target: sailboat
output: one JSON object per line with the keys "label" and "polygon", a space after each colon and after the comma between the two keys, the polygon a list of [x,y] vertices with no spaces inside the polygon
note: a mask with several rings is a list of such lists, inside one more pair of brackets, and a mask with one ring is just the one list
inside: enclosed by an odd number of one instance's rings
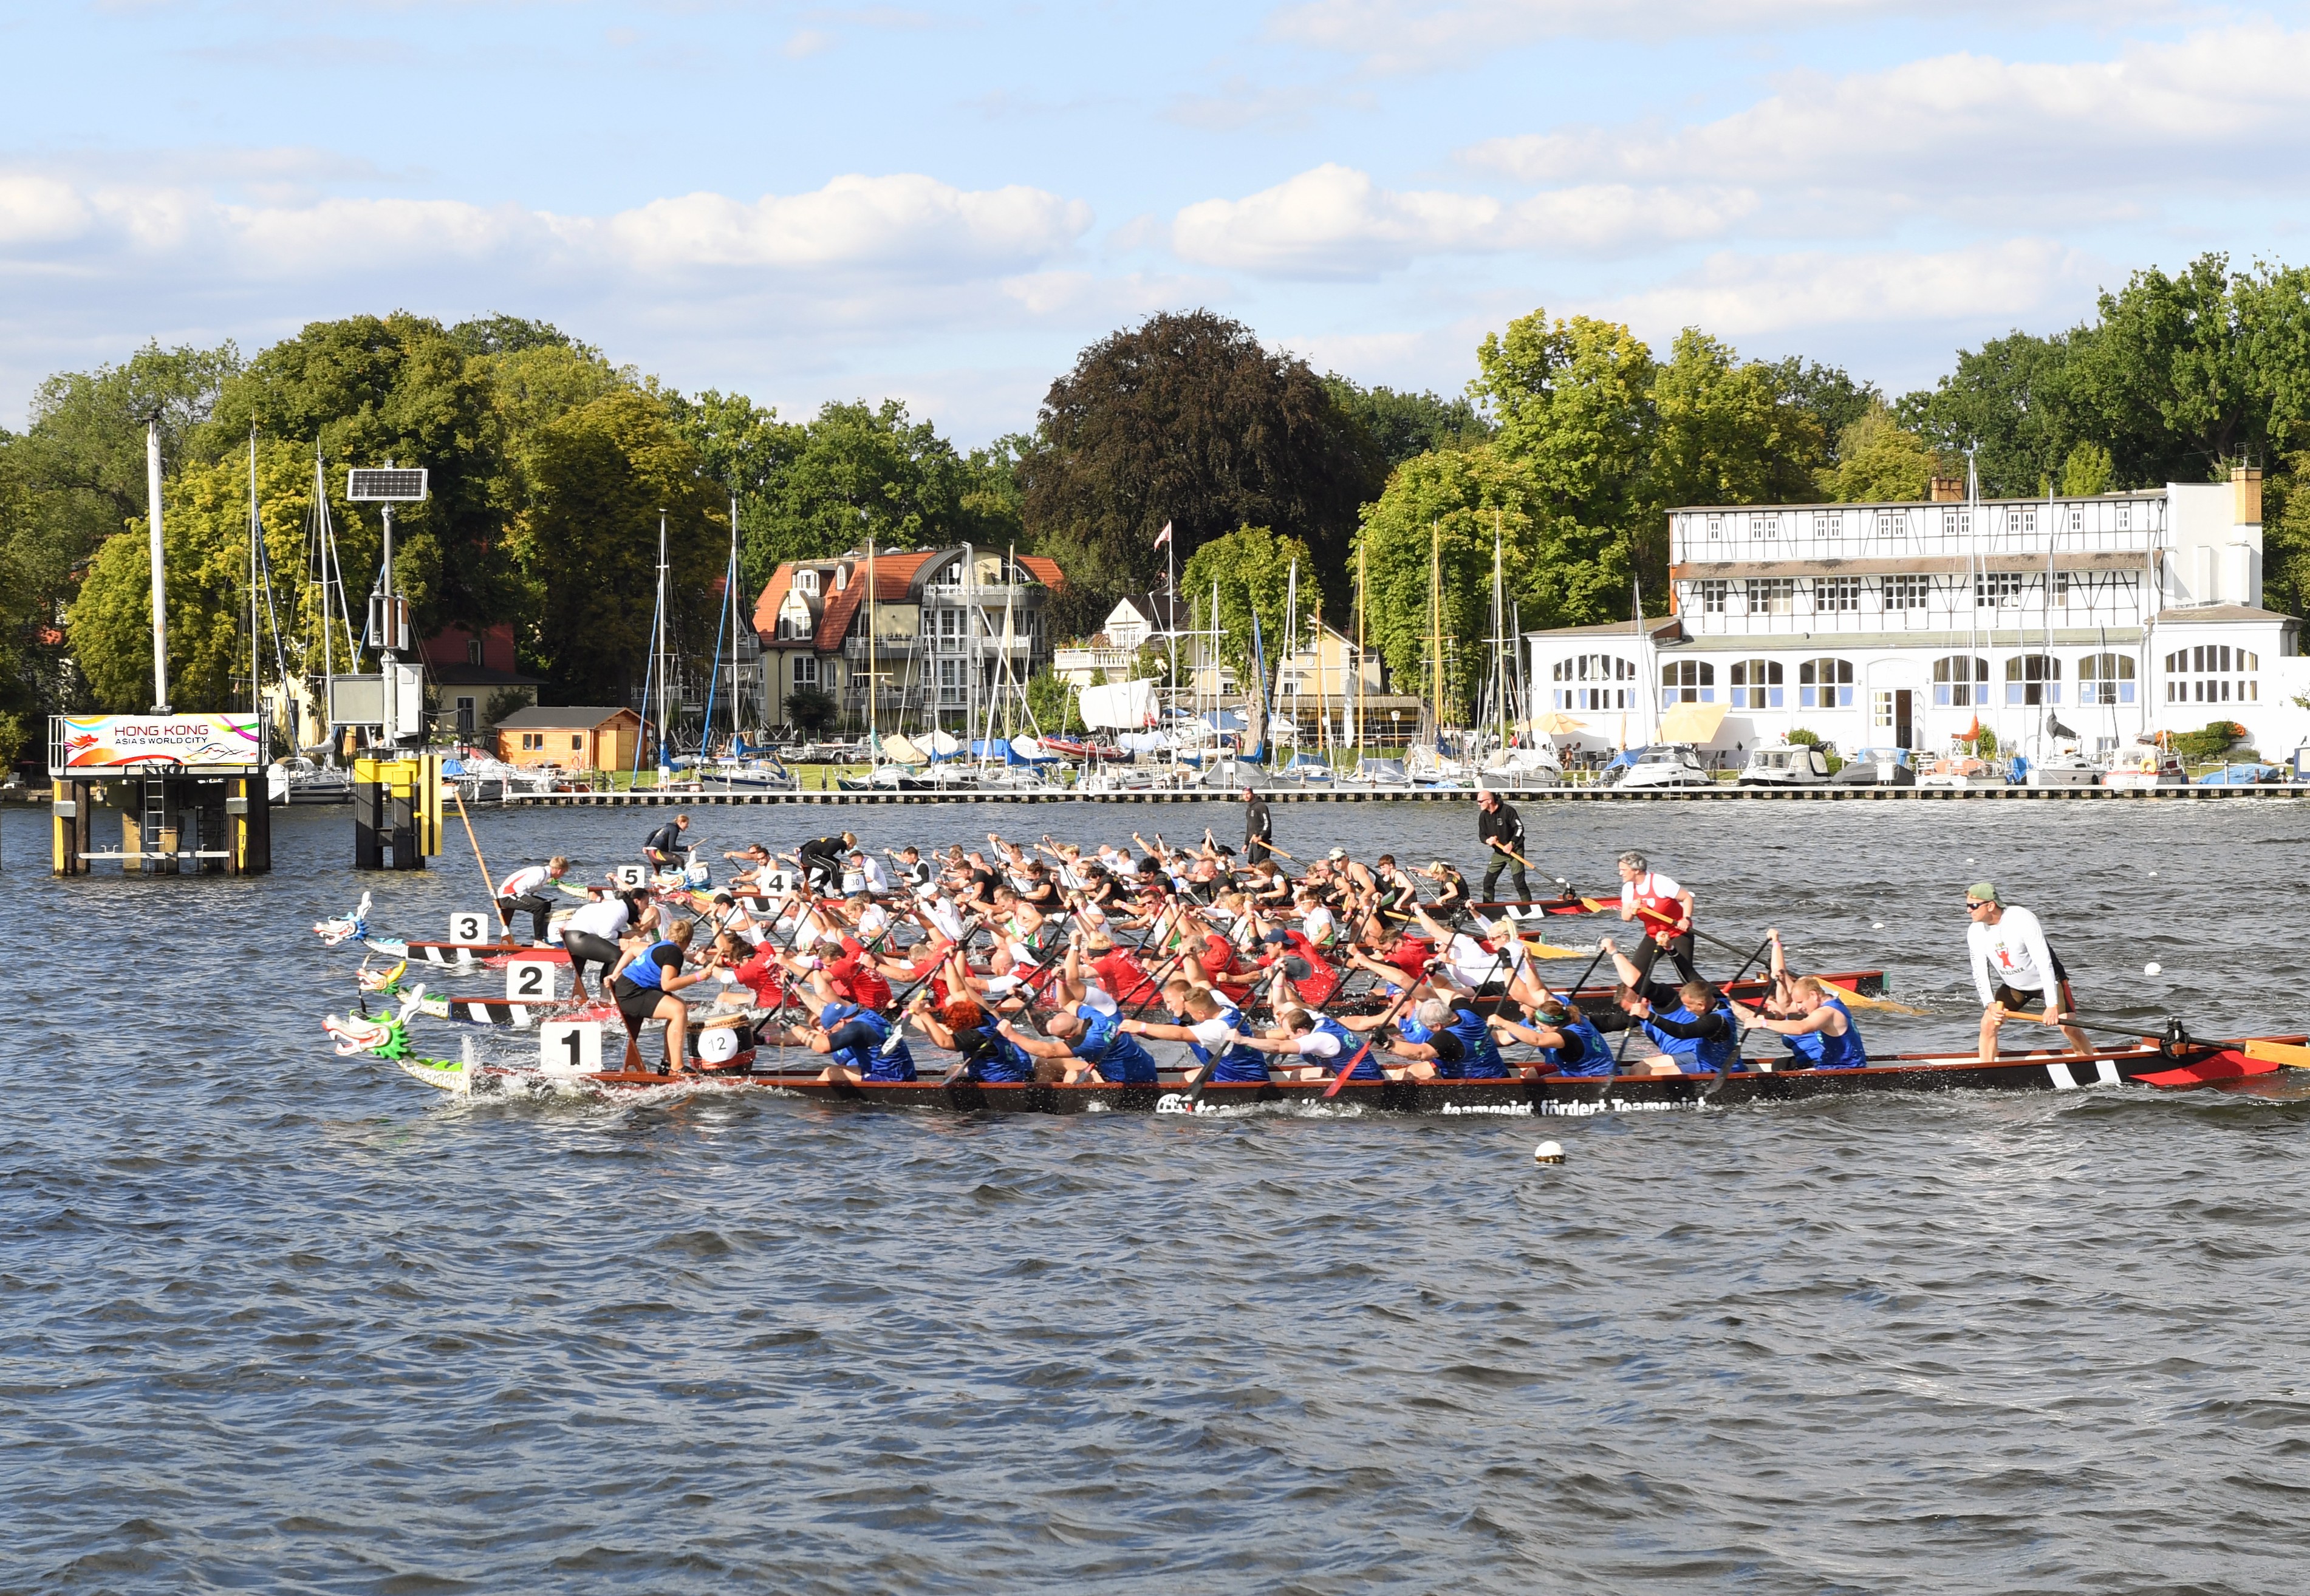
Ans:
{"label": "sailboat", "polygon": [[[307,577],[318,590],[317,628],[323,664],[321,707],[322,739],[312,745],[296,749],[297,716],[275,619],[274,632],[283,716],[289,724],[291,753],[266,766],[268,802],[273,806],[349,803],[354,795],[352,771],[336,764],[336,727],[328,721],[335,673],[331,594],[345,623],[349,666],[359,672],[357,635],[352,629],[327,507],[324,460],[317,445],[313,508],[308,519]],[[262,690],[256,645],[257,596],[261,586],[267,612],[272,609],[269,555],[263,539],[257,482],[256,429],[252,425],[249,444],[249,529],[251,658],[251,702],[262,717]],[[309,657],[300,661],[309,681]]]}
{"label": "sailboat", "polygon": [[1530,746],[1518,746],[1528,714],[1516,666],[1520,639],[1508,623],[1510,613],[1505,594],[1503,529],[1499,512],[1496,511],[1494,565],[1491,586],[1490,672],[1486,690],[1487,724],[1491,727],[1496,744],[1481,761],[1482,783],[1486,787],[1544,788],[1560,785],[1563,772],[1552,745],[1543,737],[1530,737]]}
{"label": "sailboat", "polygon": [[1442,620],[1442,589],[1440,565],[1440,522],[1431,522],[1430,635],[1431,696],[1426,737],[1406,750],[1402,766],[1411,780],[1418,785],[1441,788],[1459,788],[1469,775],[1466,765],[1446,754],[1446,734],[1443,726],[1446,711],[1446,672]]}

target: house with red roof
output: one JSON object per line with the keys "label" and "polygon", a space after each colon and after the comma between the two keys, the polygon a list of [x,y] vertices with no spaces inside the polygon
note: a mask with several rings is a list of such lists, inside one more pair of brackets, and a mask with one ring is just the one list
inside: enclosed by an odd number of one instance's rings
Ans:
{"label": "house with red roof", "polygon": [[870,671],[878,724],[916,727],[937,722],[959,727],[974,705],[984,705],[996,690],[1026,681],[1051,662],[1048,603],[1064,579],[1055,560],[961,544],[944,549],[847,553],[832,559],[782,562],[759,596],[752,618],[763,651],[767,719],[773,724],[786,721],[786,699],[799,689],[833,695],[847,722],[865,723]]}

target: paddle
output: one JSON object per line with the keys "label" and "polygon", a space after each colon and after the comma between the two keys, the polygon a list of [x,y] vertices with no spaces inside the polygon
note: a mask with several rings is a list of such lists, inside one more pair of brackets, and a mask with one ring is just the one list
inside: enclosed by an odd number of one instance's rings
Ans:
{"label": "paddle", "polygon": [[[1034,976],[1041,973],[1066,948],[1067,944],[1063,939],[1033,967],[1029,976],[1020,982],[1020,989],[1025,995],[1029,1013],[1031,1019],[1032,987]],[[941,1080],[941,1087],[952,1086],[968,1070],[970,1057],[965,1054]]]}
{"label": "paddle", "polygon": [[[1409,999],[1418,981],[1407,977],[1403,990],[1384,1013],[1380,1022],[1362,1046],[1343,1064],[1325,1089],[1322,1097],[1329,1099],[1337,1096],[1352,1072],[1369,1053],[1376,1035],[1389,1024]],[[1201,1100],[1191,1093],[1191,1101]],[[1197,1084],[1198,1091],[1203,1082],[1199,1080]],[[1212,1071],[1206,1069],[1206,1077]]]}
{"label": "paddle", "polygon": [[[1912,1017],[1927,1017],[1930,1011],[1889,999],[1869,996],[1831,982],[1826,984],[1837,987],[1838,999],[1850,1006]],[[1713,935],[1695,930],[1691,933],[1698,939],[1728,952],[1739,952],[1738,948]]]}

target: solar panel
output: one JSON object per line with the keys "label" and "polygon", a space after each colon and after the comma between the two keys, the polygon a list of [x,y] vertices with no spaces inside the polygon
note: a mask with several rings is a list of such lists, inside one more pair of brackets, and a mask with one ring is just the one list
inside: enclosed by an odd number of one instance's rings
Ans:
{"label": "solar panel", "polygon": [[347,500],[357,502],[420,502],[427,498],[427,471],[423,469],[393,468],[352,468],[347,472]]}

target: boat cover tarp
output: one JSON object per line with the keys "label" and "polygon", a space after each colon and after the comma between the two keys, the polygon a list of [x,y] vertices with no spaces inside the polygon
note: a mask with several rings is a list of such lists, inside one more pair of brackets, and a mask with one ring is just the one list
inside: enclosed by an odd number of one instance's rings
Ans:
{"label": "boat cover tarp", "polygon": [[1087,727],[1135,731],[1153,724],[1156,719],[1156,681],[1151,678],[1085,687],[1079,692],[1080,711]]}

